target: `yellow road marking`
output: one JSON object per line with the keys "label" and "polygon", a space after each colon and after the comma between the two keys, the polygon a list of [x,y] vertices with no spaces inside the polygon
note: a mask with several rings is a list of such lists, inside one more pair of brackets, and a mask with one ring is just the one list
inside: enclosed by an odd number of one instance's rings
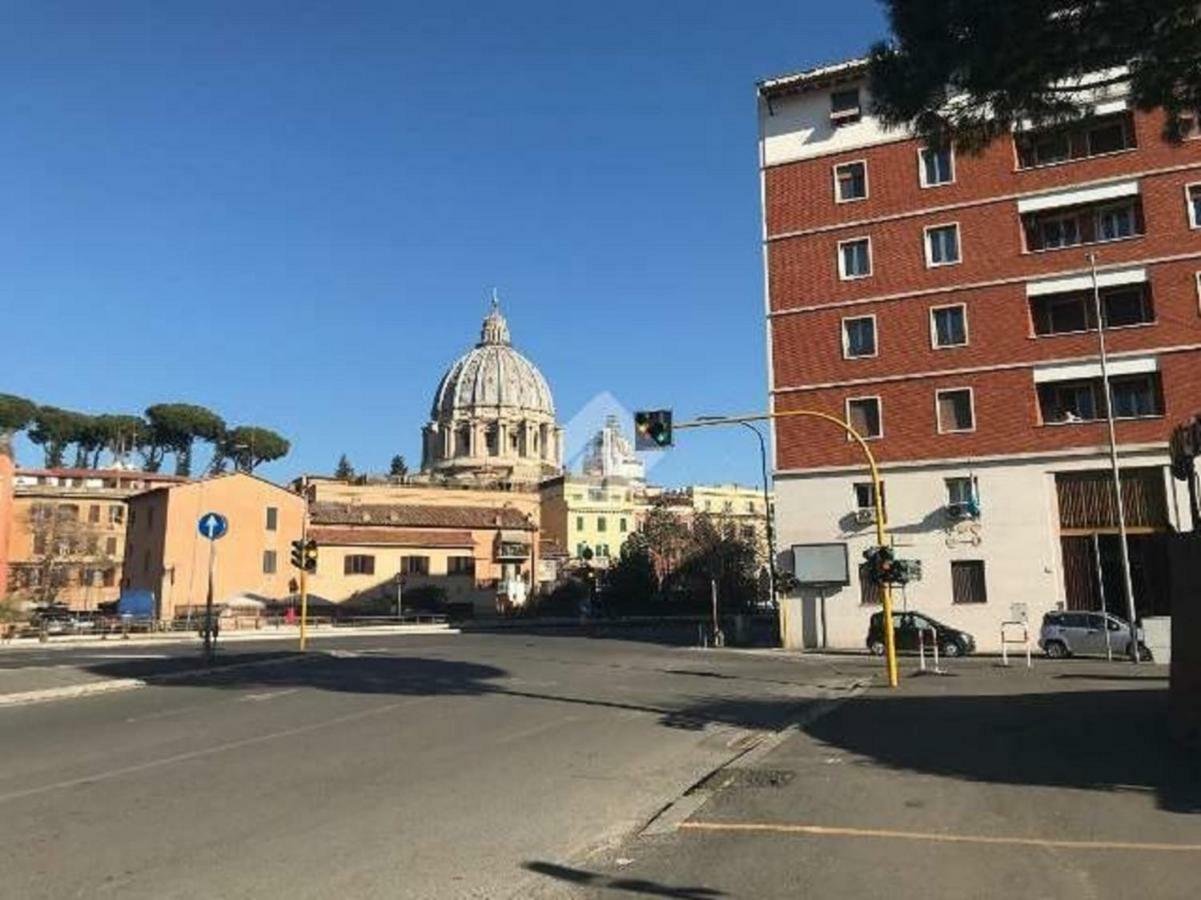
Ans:
{"label": "yellow road marking", "polygon": [[679,829],[705,831],[756,832],[892,839],[952,843],[1029,846],[1039,847],[1102,850],[1129,850],[1175,852],[1201,852],[1201,844],[1148,843],[1117,841],[1089,841],[1013,836],[998,836],[924,832],[884,829],[873,829],[805,824],[735,823],[693,821],[680,824]]}

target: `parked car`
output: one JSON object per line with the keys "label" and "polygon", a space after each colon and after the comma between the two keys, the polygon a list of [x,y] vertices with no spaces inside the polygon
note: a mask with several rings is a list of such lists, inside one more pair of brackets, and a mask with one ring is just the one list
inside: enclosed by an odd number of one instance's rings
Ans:
{"label": "parked car", "polygon": [[[922,613],[915,611],[893,612],[894,639],[898,651],[919,651],[919,633],[927,646],[931,648],[936,635],[939,651],[943,656],[952,657],[973,653],[976,648],[974,637],[968,633],[944,624]],[[885,651],[884,621],[882,612],[876,612],[870,618],[866,644],[870,652],[876,655],[883,655]]]}
{"label": "parked car", "polygon": [[[1057,658],[1081,655],[1106,655],[1111,652],[1115,655],[1128,657],[1131,653],[1131,630],[1128,622],[1120,617],[1106,613],[1078,611],[1054,611],[1044,615],[1038,645],[1048,657]],[[1143,642],[1142,628],[1137,629],[1140,660],[1152,661],[1152,654]]]}

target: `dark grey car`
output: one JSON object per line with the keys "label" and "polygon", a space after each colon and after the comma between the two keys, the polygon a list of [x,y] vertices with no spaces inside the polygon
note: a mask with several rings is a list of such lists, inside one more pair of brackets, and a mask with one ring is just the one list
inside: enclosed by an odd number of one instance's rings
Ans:
{"label": "dark grey car", "polygon": [[[1068,656],[1087,655],[1104,656],[1111,652],[1116,656],[1129,656],[1131,647],[1130,626],[1125,620],[1111,614],[1079,611],[1058,611],[1048,613],[1044,616],[1038,644],[1048,657],[1059,658]],[[1141,629],[1139,635],[1140,659],[1151,660],[1151,653],[1142,642]]]}

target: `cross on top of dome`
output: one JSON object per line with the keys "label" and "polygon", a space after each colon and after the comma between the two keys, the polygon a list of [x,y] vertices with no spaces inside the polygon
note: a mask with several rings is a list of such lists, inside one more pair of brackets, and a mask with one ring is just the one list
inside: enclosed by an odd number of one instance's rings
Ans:
{"label": "cross on top of dome", "polygon": [[480,346],[489,345],[509,345],[511,341],[509,329],[506,320],[500,312],[498,294],[494,287],[492,294],[492,306],[490,311],[483,321],[481,332]]}

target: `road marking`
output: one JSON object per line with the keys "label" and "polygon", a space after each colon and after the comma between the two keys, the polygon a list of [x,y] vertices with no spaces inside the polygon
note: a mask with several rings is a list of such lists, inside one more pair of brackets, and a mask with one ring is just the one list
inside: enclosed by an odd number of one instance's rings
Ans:
{"label": "road marking", "polygon": [[997,836],[923,832],[883,829],[872,829],[804,824],[696,822],[683,822],[678,826],[682,830],[710,831],[757,832],[822,836],[876,838],[949,843],[963,843],[993,845],[1004,845],[1091,850],[1128,850],[1174,852],[1201,852],[1201,844],[1150,843],[1118,841],[1091,841],[1011,836]]}
{"label": "road marking", "polygon": [[579,716],[566,716],[502,736],[491,741],[491,746],[505,744],[531,737],[547,731],[556,729],[578,720]]}
{"label": "road marking", "polygon": [[326,728],[385,714],[401,708],[438,699],[432,696],[412,698],[306,725],[219,744],[211,747],[190,751],[137,764],[0,795],[0,803],[107,780],[243,748],[316,731]]}
{"label": "road marking", "polygon": [[282,690],[251,694],[239,698],[239,702],[259,702],[284,696],[298,692],[301,688],[291,688]]}

